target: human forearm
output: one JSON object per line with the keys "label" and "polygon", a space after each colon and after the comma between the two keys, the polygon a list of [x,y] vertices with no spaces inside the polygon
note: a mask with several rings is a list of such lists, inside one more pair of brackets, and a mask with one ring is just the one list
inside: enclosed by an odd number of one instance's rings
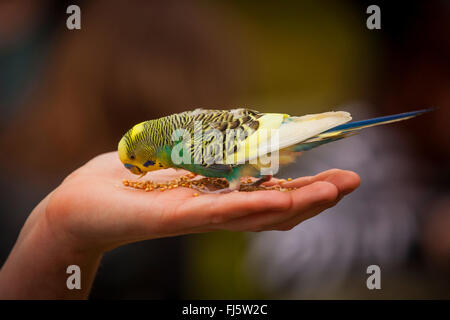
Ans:
{"label": "human forearm", "polygon": [[[78,248],[69,238],[63,238],[55,233],[49,225],[45,213],[49,197],[46,197],[35,209],[29,217],[10,255],[0,271],[0,299],[82,299],[87,298],[97,269],[102,256],[101,252]],[[69,276],[66,272],[68,265],[76,265],[80,267],[81,273],[81,289],[68,289],[66,281]]]}

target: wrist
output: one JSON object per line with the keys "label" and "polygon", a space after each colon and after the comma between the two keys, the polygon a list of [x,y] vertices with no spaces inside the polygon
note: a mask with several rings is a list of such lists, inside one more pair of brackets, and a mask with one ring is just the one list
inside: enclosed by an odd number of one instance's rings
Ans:
{"label": "wrist", "polygon": [[[29,217],[11,253],[0,272],[0,297],[16,299],[72,299],[87,298],[97,269],[102,256],[102,251],[86,248],[63,232],[58,231],[56,227],[50,224],[46,212],[49,197],[46,197],[33,211]],[[68,288],[66,281],[70,275],[66,271],[71,264],[80,267],[80,275],[81,288],[72,290]]]}
{"label": "wrist", "polygon": [[80,255],[102,255],[106,252],[118,246],[110,237],[102,232],[102,225],[99,226],[95,219],[98,214],[98,210],[103,210],[86,205],[87,202],[80,196],[75,187],[64,183],[49,195],[46,204],[41,209],[38,214],[40,220],[43,228],[55,239],[75,254]]}

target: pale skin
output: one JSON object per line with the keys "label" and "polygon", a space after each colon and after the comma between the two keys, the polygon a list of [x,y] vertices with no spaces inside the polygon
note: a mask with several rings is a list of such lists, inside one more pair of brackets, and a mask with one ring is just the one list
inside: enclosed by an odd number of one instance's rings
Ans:
{"label": "pale skin", "polygon": [[[297,187],[295,191],[283,192],[277,191],[235,192],[224,194],[202,194],[194,196],[198,191],[186,188],[177,188],[173,190],[148,192],[124,187],[121,180],[138,178],[128,172],[118,158],[116,151],[96,157],[70,175],[31,212],[11,253],[0,271],[0,299],[87,299],[100,261],[104,253],[125,244],[143,240],[219,230],[243,231],[289,230],[303,221],[337,204],[342,198],[360,185],[360,177],[354,172],[335,169],[323,172],[315,176],[298,178],[282,184],[286,187]],[[81,290],[70,290],[66,288],[67,267],[74,264],[80,266],[82,273]],[[142,179],[168,180],[185,173],[169,169],[150,173]]]}

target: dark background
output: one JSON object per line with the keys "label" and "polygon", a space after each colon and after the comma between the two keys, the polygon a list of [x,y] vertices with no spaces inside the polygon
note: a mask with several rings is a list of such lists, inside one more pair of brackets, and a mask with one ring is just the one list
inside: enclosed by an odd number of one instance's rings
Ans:
{"label": "dark background", "polygon": [[[222,232],[154,240],[128,245],[106,254],[93,287],[92,299],[126,298],[448,298],[450,294],[450,232],[449,166],[450,136],[448,127],[450,95],[450,5],[448,1],[257,1],[81,1],[0,1],[0,145],[1,149],[0,262],[5,261],[27,216],[38,202],[61,182],[68,173],[98,154],[116,149],[118,141],[125,131],[138,122],[197,107],[224,108],[247,107],[267,112],[284,112],[296,115],[341,109],[350,111],[355,119],[436,107],[433,113],[406,122],[365,131],[361,135],[309,152],[294,165],[281,172],[281,177],[309,175],[334,167],[354,170],[362,176],[362,186],[338,206],[288,232],[270,232],[258,235]],[[370,263],[380,265],[383,273],[382,291],[367,291],[365,270]],[[82,8],[81,30],[66,29],[66,7],[75,2]],[[367,30],[366,7],[377,3],[381,9],[381,30]]]}

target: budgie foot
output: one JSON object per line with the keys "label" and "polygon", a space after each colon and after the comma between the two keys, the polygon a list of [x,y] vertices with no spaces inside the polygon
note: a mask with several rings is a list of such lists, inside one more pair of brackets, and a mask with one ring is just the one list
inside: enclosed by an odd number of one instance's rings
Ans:
{"label": "budgie foot", "polygon": [[[204,184],[199,186],[195,185],[191,185],[191,188],[195,189],[202,192],[202,193],[213,194],[223,194],[232,192],[237,191],[239,191],[240,187],[241,184],[239,180],[235,180],[230,182],[228,187],[223,186],[225,185],[220,185]],[[221,186],[224,188],[220,188]],[[219,189],[215,189],[215,188],[219,188]]]}
{"label": "budgie foot", "polygon": [[264,175],[259,179],[254,182],[247,185],[248,186],[253,187],[257,187],[266,182],[270,181],[272,179],[272,175]]}
{"label": "budgie foot", "polygon": [[223,194],[232,192],[237,191],[249,191],[249,189],[254,189],[259,187],[264,183],[270,181],[272,177],[272,175],[266,175],[251,183],[245,184],[241,184],[240,180],[235,180],[230,182],[228,187],[223,188],[215,190],[211,190],[210,188],[205,188],[205,187],[196,189],[204,193],[213,194]]}

